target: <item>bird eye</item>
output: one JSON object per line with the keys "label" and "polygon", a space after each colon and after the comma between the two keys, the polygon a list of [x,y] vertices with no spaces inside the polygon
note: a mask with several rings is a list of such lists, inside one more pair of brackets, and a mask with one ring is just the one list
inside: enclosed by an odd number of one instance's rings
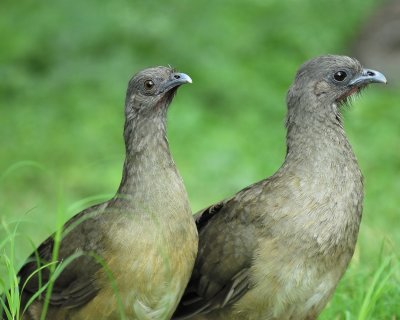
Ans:
{"label": "bird eye", "polygon": [[149,90],[153,88],[154,84],[155,83],[151,80],[147,80],[144,82],[144,86],[146,90]]}
{"label": "bird eye", "polygon": [[334,79],[337,81],[341,82],[345,80],[347,76],[347,73],[343,71],[339,71],[334,74]]}

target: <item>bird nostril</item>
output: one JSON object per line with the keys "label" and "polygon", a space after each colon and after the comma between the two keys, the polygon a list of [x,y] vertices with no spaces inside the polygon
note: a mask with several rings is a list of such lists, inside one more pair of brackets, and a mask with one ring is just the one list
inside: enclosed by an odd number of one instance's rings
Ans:
{"label": "bird nostril", "polygon": [[176,74],[174,76],[175,79],[180,79],[180,75]]}
{"label": "bird nostril", "polygon": [[367,75],[370,76],[375,76],[375,73],[371,71],[367,71]]}

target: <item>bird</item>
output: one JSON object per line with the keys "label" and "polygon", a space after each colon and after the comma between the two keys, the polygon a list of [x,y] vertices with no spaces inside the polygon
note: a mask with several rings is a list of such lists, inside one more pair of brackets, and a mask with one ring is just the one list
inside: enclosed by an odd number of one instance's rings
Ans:
{"label": "bird", "polygon": [[[126,153],[121,182],[115,196],[110,200],[87,209],[77,214],[65,224],[63,237],[59,245],[56,270],[62,271],[54,281],[49,301],[46,319],[87,319],[169,319],[176,307],[190,278],[198,247],[198,235],[185,188],[171,155],[166,134],[166,119],[167,111],[179,86],[193,81],[190,77],[171,68],[159,66],[142,70],[129,81],[125,103],[125,115],[124,136]],[[38,320],[44,308],[46,291],[34,299],[35,295],[51,278],[50,267],[45,267],[51,260],[56,245],[54,237],[48,237],[19,271],[21,295],[21,312],[26,308],[23,319]],[[34,301],[28,305],[30,298]]]}
{"label": "bird", "polygon": [[387,83],[384,75],[377,71],[363,68],[357,60],[346,56],[324,55],[309,60],[300,67],[287,94],[286,138],[287,148],[283,164],[271,177],[250,185],[229,198],[212,205],[194,215],[199,234],[199,249],[193,273],[182,299],[172,319],[217,320],[316,319],[333,294],[351,259],[355,249],[363,208],[363,177],[351,146],[345,134],[342,118],[342,108],[353,100],[353,96],[371,83]]}

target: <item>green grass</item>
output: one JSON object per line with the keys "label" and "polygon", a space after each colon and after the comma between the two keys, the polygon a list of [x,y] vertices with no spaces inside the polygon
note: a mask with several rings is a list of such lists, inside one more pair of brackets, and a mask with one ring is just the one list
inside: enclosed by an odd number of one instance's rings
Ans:
{"label": "green grass", "polygon": [[[124,311],[122,301],[113,274],[103,259],[94,252],[89,253],[85,253],[77,251],[59,263],[59,252],[61,241],[65,235],[73,229],[78,224],[90,217],[90,214],[77,220],[74,224],[65,229],[63,225],[66,220],[66,209],[60,196],[58,203],[57,220],[57,228],[53,235],[54,244],[50,262],[44,263],[42,262],[36,250],[36,245],[32,243],[32,251],[34,251],[37,264],[37,270],[30,274],[24,283],[20,284],[17,272],[20,268],[14,265],[15,246],[15,240],[18,235],[20,222],[17,222],[11,231],[10,226],[3,222],[3,231],[6,235],[0,245],[0,250],[4,255],[1,256],[2,278],[0,278],[0,294],[4,293],[0,302],[0,316],[3,309],[7,319],[22,319],[28,308],[41,294],[44,298],[44,302],[40,319],[45,320],[54,283],[57,278],[66,267],[76,259],[84,254],[88,254],[101,265],[111,284],[117,298],[117,302],[120,315],[120,319],[125,320],[126,316]],[[21,292],[30,279],[39,274],[39,290],[28,300],[23,309],[20,308],[21,302]],[[80,201],[72,206],[74,208],[86,208],[94,200],[103,200],[104,195]],[[50,274],[49,280],[45,283],[42,279],[41,272],[44,269],[48,269]]]}
{"label": "green grass", "polygon": [[[134,72],[148,66],[170,64],[193,77],[194,85],[181,87],[169,113],[169,139],[173,155],[186,184],[194,211],[230,195],[249,184],[272,174],[282,162],[285,150],[284,139],[285,94],[298,66],[307,59],[325,53],[351,54],[348,48],[361,25],[380,2],[376,0],[302,1],[182,1],[113,1],[99,5],[99,1],[89,0],[79,4],[63,0],[49,2],[28,0],[17,1],[3,0],[0,12],[0,117],[1,152],[0,163],[0,258],[3,265],[0,269],[0,285],[11,288],[17,281],[15,273],[35,247],[72,215],[89,205],[106,199],[115,192],[120,179],[124,150],[122,137],[123,119],[123,103],[127,81]],[[400,120],[398,87],[371,86],[345,113],[345,126],[365,177],[365,203],[357,250],[350,267],[320,319],[400,319],[399,231],[400,155]],[[13,300],[19,305],[16,293]]]}

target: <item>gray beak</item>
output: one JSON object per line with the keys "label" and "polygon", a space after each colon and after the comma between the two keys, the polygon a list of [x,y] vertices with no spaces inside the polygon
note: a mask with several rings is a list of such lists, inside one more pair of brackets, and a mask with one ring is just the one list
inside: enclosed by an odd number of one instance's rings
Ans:
{"label": "gray beak", "polygon": [[174,73],[171,75],[172,79],[174,79],[182,84],[187,83],[192,83],[192,79],[187,74],[183,73]]}
{"label": "gray beak", "polygon": [[165,85],[165,87],[159,92],[162,93],[171,90],[171,89],[186,83],[192,83],[192,79],[187,74],[183,73],[172,73],[169,80]]}
{"label": "gray beak", "polygon": [[381,73],[377,71],[369,69],[363,69],[363,71],[361,75],[357,76],[350,81],[348,85],[354,86],[358,86],[365,85],[371,83],[387,83],[385,76]]}

